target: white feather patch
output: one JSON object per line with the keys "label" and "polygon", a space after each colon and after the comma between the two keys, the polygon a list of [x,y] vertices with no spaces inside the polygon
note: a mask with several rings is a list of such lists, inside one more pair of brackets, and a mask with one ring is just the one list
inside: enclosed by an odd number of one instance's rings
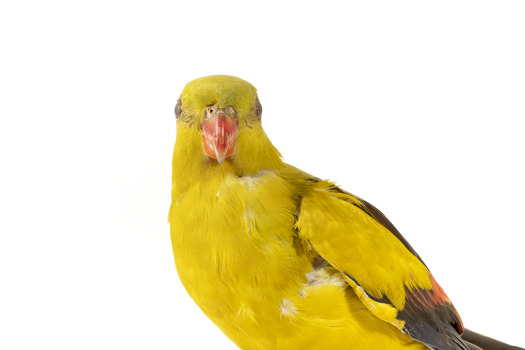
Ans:
{"label": "white feather patch", "polygon": [[297,314],[297,310],[294,304],[288,299],[284,299],[283,297],[281,305],[280,303],[280,305],[281,315],[287,317],[295,317]]}
{"label": "white feather patch", "polygon": [[330,268],[325,267],[321,268],[315,269],[311,272],[306,274],[307,281],[306,286],[322,285],[327,284],[337,285],[343,287],[347,285],[347,283],[341,275],[337,272],[334,273],[333,269],[327,270]]}

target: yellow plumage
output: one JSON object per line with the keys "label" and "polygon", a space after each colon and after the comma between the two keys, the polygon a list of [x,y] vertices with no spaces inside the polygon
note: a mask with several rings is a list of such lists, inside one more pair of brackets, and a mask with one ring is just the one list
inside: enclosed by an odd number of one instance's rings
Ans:
{"label": "yellow plumage", "polygon": [[[412,312],[405,304],[409,302],[424,310],[425,304],[417,304],[419,299],[437,299],[435,306],[449,305],[446,296],[432,294],[436,287],[427,268],[417,256],[365,202],[337,188],[331,183],[317,179],[283,162],[262,128],[256,91],[249,83],[237,78],[226,76],[212,76],[198,79],[188,84],[181,95],[177,115],[177,136],[173,159],[172,204],[169,215],[174,256],[179,277],[190,295],[209,318],[242,349],[426,349],[424,345],[403,332],[410,333]],[[209,106],[221,109],[233,107],[238,128],[234,154],[221,164],[206,154],[203,144],[203,131]],[[410,292],[417,296],[410,300]]]}

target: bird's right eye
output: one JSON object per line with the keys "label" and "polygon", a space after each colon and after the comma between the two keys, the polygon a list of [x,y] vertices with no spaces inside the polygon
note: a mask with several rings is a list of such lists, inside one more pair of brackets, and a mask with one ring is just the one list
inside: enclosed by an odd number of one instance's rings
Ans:
{"label": "bird's right eye", "polygon": [[176,119],[179,119],[181,112],[182,112],[181,107],[181,100],[179,100],[181,99],[177,100],[177,103],[175,107],[175,113]]}
{"label": "bird's right eye", "polygon": [[216,104],[212,105],[211,105],[206,108],[206,116],[210,118],[212,117],[214,113],[218,110],[218,108]]}

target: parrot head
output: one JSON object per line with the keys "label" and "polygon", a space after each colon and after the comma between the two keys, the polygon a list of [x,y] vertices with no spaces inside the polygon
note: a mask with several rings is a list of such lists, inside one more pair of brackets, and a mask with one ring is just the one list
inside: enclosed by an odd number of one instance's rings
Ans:
{"label": "parrot head", "polygon": [[[260,156],[259,163],[271,161],[267,159],[268,149],[280,159],[280,155],[270,142],[262,128],[261,122],[262,108],[255,89],[250,83],[236,77],[224,75],[214,75],[196,79],[188,83],[183,90],[175,108],[175,113],[177,121],[177,140],[187,138],[193,134],[192,147],[186,142],[184,147],[189,148],[195,158],[202,159],[209,164],[220,165],[224,163],[257,163],[256,159]],[[199,143],[195,142],[198,136]]]}

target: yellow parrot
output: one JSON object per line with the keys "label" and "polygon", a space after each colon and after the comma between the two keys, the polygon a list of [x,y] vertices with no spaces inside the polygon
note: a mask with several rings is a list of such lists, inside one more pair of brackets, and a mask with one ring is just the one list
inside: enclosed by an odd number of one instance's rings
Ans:
{"label": "yellow parrot", "polygon": [[177,132],[173,158],[172,197],[169,219],[175,263],[180,278],[187,291],[200,308],[239,348],[248,350],[329,349],[420,349],[467,350],[480,349],[473,342],[485,349],[506,349],[507,345],[464,329],[458,313],[423,261],[387,218],[371,204],[329,182],[310,175],[285,163],[266,135],[261,124],[262,108],[254,87],[249,83],[233,76],[217,75],[196,79],[186,85],[176,105]]}

